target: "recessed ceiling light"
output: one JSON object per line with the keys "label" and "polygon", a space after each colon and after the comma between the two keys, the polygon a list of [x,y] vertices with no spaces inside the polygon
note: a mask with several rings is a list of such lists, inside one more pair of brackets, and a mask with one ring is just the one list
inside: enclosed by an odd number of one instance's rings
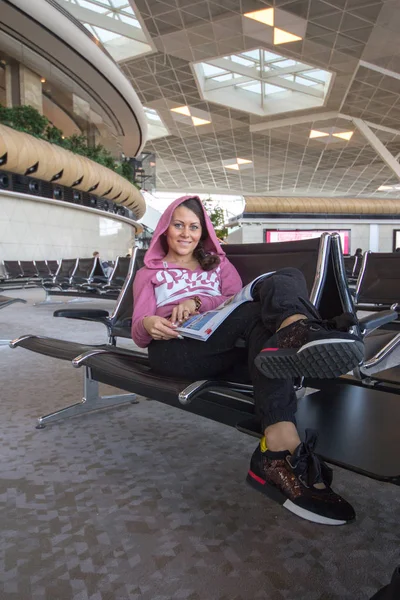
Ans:
{"label": "recessed ceiling light", "polygon": [[381,185],[378,189],[378,191],[396,191],[400,190],[400,185],[398,184],[396,185]]}
{"label": "recessed ceiling light", "polygon": [[354,132],[352,131],[347,131],[345,132],[335,133],[331,134],[335,137],[349,141],[353,135]]}
{"label": "recessed ceiling light", "polygon": [[252,164],[252,161],[247,159],[237,158],[236,159],[232,159],[232,161],[224,161],[224,168],[235,170],[240,170],[242,164],[246,169],[247,167],[245,166]]}
{"label": "recessed ceiling light", "polygon": [[275,27],[274,30],[274,37],[273,42],[275,45],[287,43],[301,40],[303,38],[300,36],[298,36],[284,30]]}
{"label": "recessed ceiling light", "polygon": [[41,83],[45,83],[46,81],[46,79],[45,78],[41,78]]}
{"label": "recessed ceiling light", "polygon": [[172,112],[174,112],[185,115],[190,117],[191,115],[190,110],[188,106],[183,106],[179,107],[171,109]]}
{"label": "recessed ceiling light", "polygon": [[274,8],[267,8],[243,14],[246,17],[252,19],[270,26],[274,26]]}
{"label": "recessed ceiling light", "polygon": [[309,136],[312,140],[312,138],[324,137],[329,136],[329,133],[316,130],[311,130]]}
{"label": "recessed ceiling light", "polygon": [[211,121],[203,119],[197,117],[191,116],[192,121],[194,126],[199,126],[212,123],[211,122]]}

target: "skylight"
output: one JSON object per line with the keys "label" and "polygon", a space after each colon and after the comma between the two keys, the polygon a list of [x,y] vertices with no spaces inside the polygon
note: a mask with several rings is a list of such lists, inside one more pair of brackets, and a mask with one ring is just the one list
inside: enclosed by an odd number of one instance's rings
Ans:
{"label": "skylight", "polygon": [[148,140],[152,140],[169,135],[170,133],[164,124],[157,111],[153,109],[148,107],[144,107],[144,111],[146,115],[148,126]]}
{"label": "skylight", "polygon": [[134,12],[129,0],[57,0],[58,4],[68,11],[86,27],[95,38],[99,40],[112,57],[118,62],[149,52],[152,48]]}
{"label": "skylight", "polygon": [[204,99],[259,115],[267,115],[315,107],[323,106],[328,92],[332,74],[316,67],[260,48],[244,52],[223,56],[194,64],[195,72],[201,87]]}

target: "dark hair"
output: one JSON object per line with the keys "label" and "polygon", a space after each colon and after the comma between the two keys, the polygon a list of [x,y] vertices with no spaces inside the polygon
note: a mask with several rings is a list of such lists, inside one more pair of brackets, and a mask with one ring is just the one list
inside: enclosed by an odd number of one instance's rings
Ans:
{"label": "dark hair", "polygon": [[198,261],[201,267],[205,271],[209,271],[217,267],[220,263],[220,257],[216,254],[205,253],[203,242],[209,237],[203,210],[199,200],[194,197],[186,200],[179,205],[191,210],[198,218],[200,222],[202,230],[202,234],[199,242],[193,253],[194,256]]}

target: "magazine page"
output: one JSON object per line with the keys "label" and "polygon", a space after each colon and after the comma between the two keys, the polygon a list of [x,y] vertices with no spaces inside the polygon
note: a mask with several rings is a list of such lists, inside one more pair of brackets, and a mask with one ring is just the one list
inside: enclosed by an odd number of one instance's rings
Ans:
{"label": "magazine page", "polygon": [[176,328],[177,332],[186,337],[190,337],[204,341],[206,341],[210,336],[234,309],[246,301],[246,299],[239,302],[228,301],[215,309],[204,313],[191,316],[183,324]]}
{"label": "magazine page", "polygon": [[256,283],[263,278],[272,274],[273,272],[263,274],[256,278],[231,298],[230,298],[213,310],[191,316],[183,324],[176,328],[177,332],[186,337],[190,337],[199,340],[206,341],[210,336],[227,317],[232,311],[245,302],[253,300],[252,295],[252,291]]}

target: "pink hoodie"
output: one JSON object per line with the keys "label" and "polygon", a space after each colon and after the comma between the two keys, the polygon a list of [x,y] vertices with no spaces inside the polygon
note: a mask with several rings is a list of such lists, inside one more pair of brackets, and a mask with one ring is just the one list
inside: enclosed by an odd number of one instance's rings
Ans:
{"label": "pink hoodie", "polygon": [[[198,197],[194,196],[184,196],[173,202],[164,212],[156,228],[149,248],[144,259],[145,266],[139,270],[135,277],[133,286],[134,306],[131,331],[133,340],[140,347],[147,347],[152,339],[143,326],[143,317],[157,315],[167,318],[172,314],[173,308],[185,299],[198,295],[202,301],[200,312],[204,312],[215,308],[242,288],[242,282],[236,270],[226,257],[218,240],[210,219]],[[194,197],[198,200],[203,209],[208,234],[208,238],[203,242],[204,248],[207,252],[219,255],[221,261],[219,266],[210,271],[204,271],[199,267],[193,271],[184,268],[180,266],[163,262],[168,250],[166,243],[162,235],[168,228],[175,208],[186,200]]]}

